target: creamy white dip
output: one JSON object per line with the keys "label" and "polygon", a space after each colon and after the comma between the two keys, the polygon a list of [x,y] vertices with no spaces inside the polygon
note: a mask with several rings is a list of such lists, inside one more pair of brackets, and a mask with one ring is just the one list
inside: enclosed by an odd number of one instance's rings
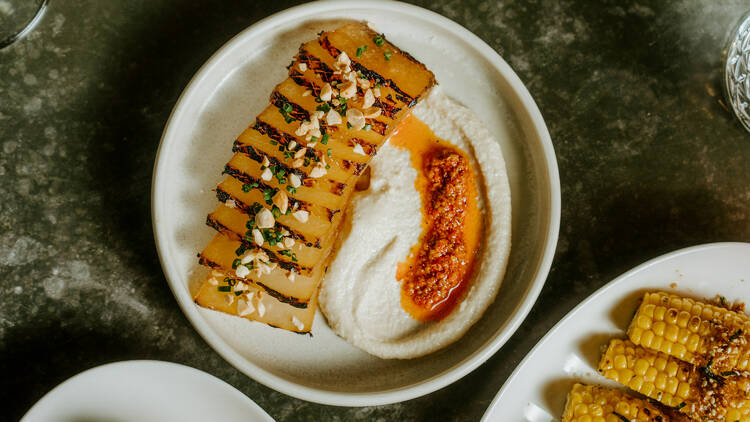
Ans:
{"label": "creamy white dip", "polygon": [[413,318],[401,307],[401,282],[396,279],[397,264],[405,260],[420,237],[422,216],[420,195],[415,186],[417,171],[412,167],[409,151],[385,144],[371,162],[372,174],[370,189],[356,194],[347,210],[335,257],[330,265],[319,295],[320,307],[334,331],[353,345],[382,358],[415,358],[435,351],[456,341],[475,323],[494,300],[504,274],[510,249],[511,217],[510,189],[500,146],[477,116],[445,95],[437,86],[413,111],[417,118],[428,125],[437,136],[454,144],[466,152],[478,173],[479,206],[485,219],[484,233],[474,275],[463,299],[444,319],[434,322],[421,322]]}

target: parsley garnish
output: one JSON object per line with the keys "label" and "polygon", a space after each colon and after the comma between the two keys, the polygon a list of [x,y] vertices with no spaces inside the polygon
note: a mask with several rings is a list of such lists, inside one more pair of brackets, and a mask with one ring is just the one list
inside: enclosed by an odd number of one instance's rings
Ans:
{"label": "parsley garnish", "polygon": [[328,143],[330,136],[330,135],[326,133],[326,134],[323,135],[320,141],[322,145],[323,143],[324,145]]}
{"label": "parsley garnish", "polygon": [[330,109],[330,105],[327,103],[323,103],[325,104],[318,105],[316,108],[317,111],[321,111],[325,113],[327,113]]}
{"label": "parsley garnish", "polygon": [[370,130],[372,126],[369,123],[364,125],[363,130],[368,131]]}
{"label": "parsley garnish", "polygon": [[232,263],[232,268],[235,269],[241,264],[241,260],[239,259],[234,259]]}
{"label": "parsley garnish", "polygon": [[386,61],[390,61],[393,53],[389,50],[386,50],[384,53],[384,57]]}
{"label": "parsley garnish", "polygon": [[297,193],[297,188],[294,187],[290,185],[287,185],[286,188],[291,194],[293,194]]}
{"label": "parsley garnish", "polygon": [[230,292],[231,290],[231,286],[218,286],[218,291],[223,292]]}
{"label": "parsley garnish", "polygon": [[379,47],[382,47],[384,44],[384,38],[379,34],[373,38],[373,42]]}
{"label": "parsley garnish", "polygon": [[356,57],[359,57],[366,51],[367,47],[366,45],[361,45],[363,46],[358,47],[356,51]]}

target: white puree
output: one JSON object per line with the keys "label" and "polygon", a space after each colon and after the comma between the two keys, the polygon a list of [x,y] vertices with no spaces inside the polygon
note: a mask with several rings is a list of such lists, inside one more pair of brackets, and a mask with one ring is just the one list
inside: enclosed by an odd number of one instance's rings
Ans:
{"label": "white puree", "polygon": [[382,358],[414,358],[436,351],[459,339],[481,316],[494,299],[503,277],[510,248],[510,194],[505,165],[499,145],[479,119],[468,109],[451,100],[437,86],[413,111],[418,118],[429,126],[438,137],[451,142],[466,152],[479,172],[479,204],[485,219],[485,233],[473,280],[463,300],[450,314],[440,321],[423,323],[412,318],[401,306],[401,284],[396,278],[397,264],[405,260],[412,246],[418,242],[421,232],[421,198],[414,186],[417,173],[411,164],[409,151],[385,144],[371,162],[372,174],[370,189],[355,196],[348,208],[336,255],[328,270],[319,295],[319,304],[333,330],[351,344]]}

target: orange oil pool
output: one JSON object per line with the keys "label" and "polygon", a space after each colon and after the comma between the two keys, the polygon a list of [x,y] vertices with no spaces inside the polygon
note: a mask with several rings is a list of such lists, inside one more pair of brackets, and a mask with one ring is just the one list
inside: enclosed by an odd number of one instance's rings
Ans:
{"label": "orange oil pool", "polygon": [[[479,250],[479,242],[483,227],[483,219],[477,203],[477,184],[476,172],[464,151],[447,141],[438,138],[427,125],[412,115],[404,120],[388,142],[410,152],[412,165],[417,171],[415,187],[420,194],[422,202],[422,233],[417,244],[412,246],[409,256],[398,264],[396,276],[402,284],[401,299],[402,307],[415,318],[421,321],[439,320],[448,315],[459,302],[472,278],[475,261]],[[445,179],[437,177],[443,169],[438,166],[445,166]]]}

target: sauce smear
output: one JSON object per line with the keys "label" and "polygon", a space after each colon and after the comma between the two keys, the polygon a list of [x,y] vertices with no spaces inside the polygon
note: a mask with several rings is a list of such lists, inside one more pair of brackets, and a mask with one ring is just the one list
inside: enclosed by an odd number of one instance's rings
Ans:
{"label": "sauce smear", "polygon": [[448,315],[461,298],[472,276],[482,228],[482,218],[477,202],[476,173],[465,153],[450,142],[437,138],[427,125],[412,115],[405,119],[390,139],[388,143],[410,151],[412,166],[418,171],[415,186],[421,197],[422,205],[422,233],[417,244],[412,247],[406,260],[398,264],[396,276],[402,283],[401,302],[404,309],[417,320],[424,321],[438,320]]}

